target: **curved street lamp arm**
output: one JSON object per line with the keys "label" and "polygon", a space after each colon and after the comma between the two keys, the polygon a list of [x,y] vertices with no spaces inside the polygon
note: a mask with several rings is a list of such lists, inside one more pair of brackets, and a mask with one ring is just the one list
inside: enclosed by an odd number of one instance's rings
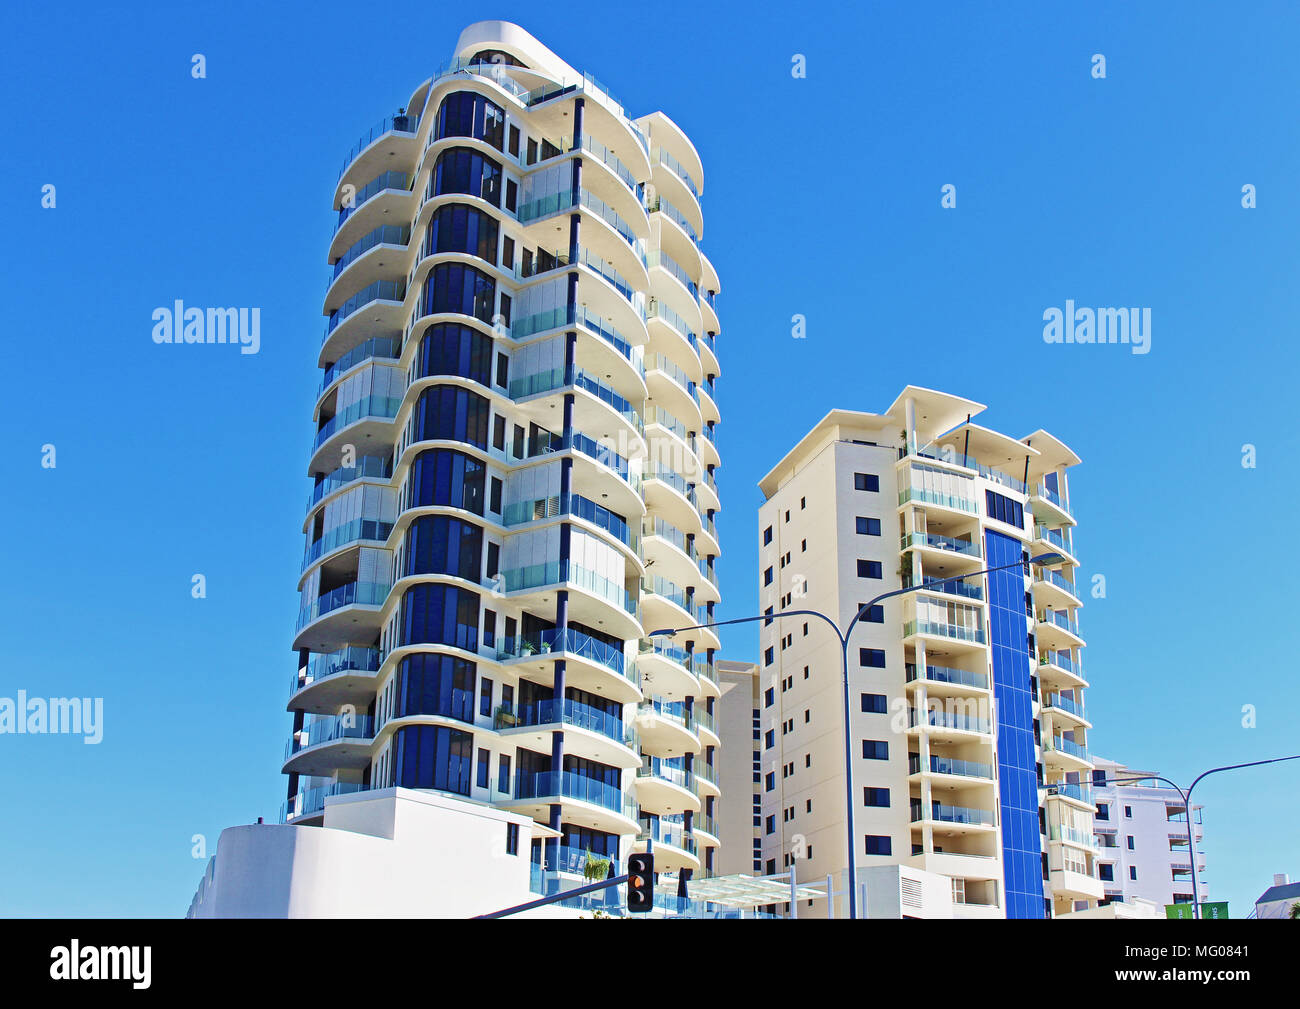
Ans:
{"label": "curved street lamp arm", "polygon": [[1213,768],[1204,772],[1194,779],[1186,794],[1190,798],[1190,793],[1201,780],[1209,775],[1223,771],[1261,765],[1300,759],[1300,754],[1279,758],[1275,758]]}
{"label": "curved street lamp arm", "polygon": [[648,637],[671,636],[690,630],[712,628],[752,622],[776,620],[783,617],[800,616],[810,616],[818,618],[830,625],[843,646],[846,639],[832,619],[825,614],[815,610],[790,610],[766,615],[747,617],[677,628],[667,628],[649,632]]}

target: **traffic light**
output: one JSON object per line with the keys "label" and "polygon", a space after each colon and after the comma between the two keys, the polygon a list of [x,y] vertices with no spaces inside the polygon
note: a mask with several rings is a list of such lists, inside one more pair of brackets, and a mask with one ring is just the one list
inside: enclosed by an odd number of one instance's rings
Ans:
{"label": "traffic light", "polygon": [[626,909],[628,913],[646,913],[651,911],[653,907],[654,875],[654,864],[653,855],[648,853],[628,855],[628,875]]}

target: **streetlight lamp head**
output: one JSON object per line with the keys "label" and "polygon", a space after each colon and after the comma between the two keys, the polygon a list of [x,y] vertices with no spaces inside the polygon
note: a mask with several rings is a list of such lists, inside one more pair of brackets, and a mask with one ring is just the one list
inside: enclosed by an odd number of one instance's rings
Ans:
{"label": "streetlight lamp head", "polygon": [[1065,560],[1064,555],[1058,552],[1052,552],[1030,558],[1029,562],[1031,565],[1042,566],[1055,564]]}
{"label": "streetlight lamp head", "polygon": [[649,632],[648,637],[666,636],[670,637],[674,637],[677,632],[677,629],[660,629]]}

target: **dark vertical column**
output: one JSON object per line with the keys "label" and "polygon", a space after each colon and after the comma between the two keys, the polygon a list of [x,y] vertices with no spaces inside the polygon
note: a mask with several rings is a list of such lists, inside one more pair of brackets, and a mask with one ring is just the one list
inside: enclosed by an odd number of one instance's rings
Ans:
{"label": "dark vertical column", "polygon": [[[570,216],[568,260],[571,265],[577,263],[580,247],[580,216],[576,209],[580,197],[582,158],[577,157],[572,160],[571,191],[575,210]],[[557,592],[555,624],[556,630],[555,651],[563,651],[567,643],[569,597],[565,589]],[[565,700],[567,664],[565,660],[557,658],[554,662],[553,696],[556,719],[562,720]],[[572,458],[566,455],[561,461],[560,484],[560,509],[567,513],[572,507]],[[559,573],[560,580],[567,580],[569,574],[572,529],[568,521],[560,524]],[[572,447],[574,438],[574,397],[571,393],[564,396],[562,443],[566,448]],[[564,368],[565,384],[573,383],[575,372],[576,331],[566,332]],[[552,766],[558,781],[562,780],[564,757],[564,734],[561,728],[552,733]],[[568,276],[566,307],[567,322],[575,322],[578,303],[578,273],[574,269]],[[573,150],[581,150],[584,99],[575,99]],[[550,808],[549,826],[557,830],[561,829],[563,807],[553,803]],[[558,853],[559,838],[547,842],[548,850]]]}
{"label": "dark vertical column", "polygon": [[[292,772],[288,775],[287,792],[286,798],[291,802],[297,793],[299,784],[299,776],[296,772]],[[295,735],[303,729],[305,722],[305,711],[298,709],[293,712],[293,726],[292,731]],[[309,663],[309,649],[300,649],[298,655],[298,666],[300,670]]]}

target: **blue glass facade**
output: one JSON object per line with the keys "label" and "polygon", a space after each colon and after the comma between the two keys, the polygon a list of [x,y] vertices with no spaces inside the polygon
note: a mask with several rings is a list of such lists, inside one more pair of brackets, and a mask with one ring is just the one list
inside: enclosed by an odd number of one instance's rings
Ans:
{"label": "blue glass facade", "polygon": [[[1038,797],[1030,685],[1030,669],[1025,606],[1025,582],[1022,569],[1014,568],[989,574],[990,639],[998,733],[999,796],[1007,918],[1044,918],[1042,850],[1038,811]],[[1019,540],[990,530],[984,534],[988,567],[1014,563],[1022,558],[1023,548]]]}

